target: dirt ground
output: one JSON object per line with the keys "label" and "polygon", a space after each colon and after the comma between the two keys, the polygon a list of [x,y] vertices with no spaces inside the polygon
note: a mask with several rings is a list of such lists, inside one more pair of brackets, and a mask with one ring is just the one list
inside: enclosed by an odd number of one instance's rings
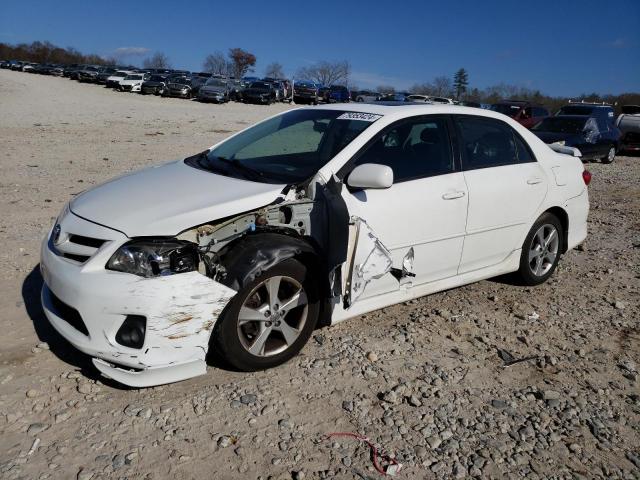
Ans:
{"label": "dirt ground", "polygon": [[[589,239],[583,247],[565,254],[552,280],[536,289],[516,286],[503,279],[490,280],[387,308],[316,332],[300,356],[280,368],[249,374],[211,367],[207,375],[176,384],[143,390],[128,389],[100,378],[87,357],[74,350],[49,327],[40,307],[39,243],[64,204],[78,192],[121,173],[197,153],[232,132],[290,106],[213,105],[125,93],[63,79],[0,70],[0,237],[2,241],[0,295],[0,479],[168,478],[311,479],[321,478],[378,479],[367,444],[345,437],[326,437],[333,432],[356,432],[366,436],[404,465],[396,478],[640,478],[640,214],[640,158],[619,156],[612,165],[588,164],[593,174]],[[534,357],[505,368],[508,353],[518,359]]]}

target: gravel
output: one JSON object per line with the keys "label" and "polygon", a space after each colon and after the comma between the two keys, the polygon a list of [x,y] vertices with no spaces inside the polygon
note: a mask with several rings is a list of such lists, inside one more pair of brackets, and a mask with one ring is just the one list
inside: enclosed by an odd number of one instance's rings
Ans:
{"label": "gravel", "polygon": [[[327,437],[331,432],[358,432],[403,465],[397,478],[640,478],[640,398],[638,380],[640,360],[640,159],[620,156],[612,165],[587,164],[592,172],[590,230],[586,245],[565,255],[550,282],[535,288],[513,285],[506,278],[485,281],[383,309],[315,333],[300,355],[280,368],[246,374],[212,366],[205,376],[175,384],[141,390],[124,388],[98,376],[87,357],[74,350],[47,326],[39,306],[38,244],[64,204],[77,192],[121,173],[201,151],[223,137],[289,106],[209,105],[122,93],[61,79],[0,70],[0,109],[3,113],[0,197],[3,214],[0,223],[3,238],[2,265],[3,347],[0,351],[0,478],[165,478],[206,478],[217,472],[222,479],[378,479],[368,445],[352,437]],[[528,358],[534,359],[504,367],[506,359]]]}

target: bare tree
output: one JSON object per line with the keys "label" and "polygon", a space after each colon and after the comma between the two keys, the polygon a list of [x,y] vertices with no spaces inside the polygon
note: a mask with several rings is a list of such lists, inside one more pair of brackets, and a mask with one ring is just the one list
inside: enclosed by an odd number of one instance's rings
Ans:
{"label": "bare tree", "polygon": [[377,87],[377,92],[387,94],[394,94],[395,92],[395,87],[388,85],[381,85]]}
{"label": "bare tree", "polygon": [[432,95],[436,96],[449,97],[453,96],[453,86],[452,82],[450,78],[445,76],[439,76],[434,79],[432,83],[433,91]]}
{"label": "bare tree", "polygon": [[272,62],[266,67],[265,72],[265,77],[269,77],[279,79],[284,78],[284,74],[283,67],[280,63],[276,62]]}
{"label": "bare tree", "polygon": [[299,79],[303,79],[310,80],[323,85],[330,86],[336,84],[348,84],[349,76],[351,71],[351,67],[348,61],[344,60],[343,61],[333,62],[323,61],[309,67],[304,67],[298,70],[295,76]]}
{"label": "bare tree", "polygon": [[156,52],[150,57],[144,60],[143,65],[144,68],[167,69],[171,68],[171,66],[168,57],[164,53],[160,52]]}
{"label": "bare tree", "polygon": [[218,51],[208,55],[205,59],[203,63],[203,70],[213,74],[225,76],[229,75],[232,71],[232,66],[228,60],[227,60],[222,52]]}
{"label": "bare tree", "polygon": [[256,56],[240,48],[233,48],[229,50],[229,59],[232,65],[234,76],[237,78],[241,78],[255,65],[256,61]]}

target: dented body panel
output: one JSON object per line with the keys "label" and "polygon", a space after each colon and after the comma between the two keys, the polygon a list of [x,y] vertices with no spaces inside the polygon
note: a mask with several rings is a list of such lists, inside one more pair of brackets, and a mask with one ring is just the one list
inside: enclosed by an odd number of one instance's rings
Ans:
{"label": "dented body panel", "polygon": [[[42,293],[42,303],[46,316],[57,331],[77,348],[87,354],[114,364],[140,370],[197,362],[204,368],[211,332],[223,309],[236,292],[229,288],[197,272],[146,279],[127,274],[102,270],[105,261],[120,244],[116,239],[120,234],[84,221],[69,212],[59,221],[63,231],[92,230],[94,235],[111,236],[112,240],[81,268],[50,250],[48,240],[43,241],[41,252],[41,270],[45,283]],[[115,342],[116,333],[128,315],[141,315],[147,318],[144,344],[141,349],[128,348]],[[63,313],[60,302],[78,312],[88,332],[87,336],[70,324]]]}

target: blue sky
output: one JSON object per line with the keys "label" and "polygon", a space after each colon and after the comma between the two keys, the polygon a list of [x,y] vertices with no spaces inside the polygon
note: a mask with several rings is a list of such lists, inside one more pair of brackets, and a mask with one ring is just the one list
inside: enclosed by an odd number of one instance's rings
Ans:
{"label": "blue sky", "polygon": [[443,75],[451,76],[460,66],[468,69],[471,85],[481,88],[502,82],[535,88],[552,95],[575,95],[592,92],[617,94],[627,91],[640,91],[640,0],[596,1],[587,0],[481,1],[432,2],[413,0],[380,3],[374,2],[321,0],[317,2],[223,1],[132,0],[128,1],[21,1],[0,1],[0,42],[14,43],[47,40],[64,47],[73,46],[85,53],[96,53],[107,56],[120,52],[124,61],[138,64],[153,51],[166,52],[175,68],[199,70],[206,55],[217,50],[225,52],[232,47],[243,48],[257,55],[256,74],[262,75],[268,62],[279,61],[290,76],[300,67],[322,60],[349,60],[352,66],[352,82],[361,87],[375,87],[383,83],[402,88]]}

